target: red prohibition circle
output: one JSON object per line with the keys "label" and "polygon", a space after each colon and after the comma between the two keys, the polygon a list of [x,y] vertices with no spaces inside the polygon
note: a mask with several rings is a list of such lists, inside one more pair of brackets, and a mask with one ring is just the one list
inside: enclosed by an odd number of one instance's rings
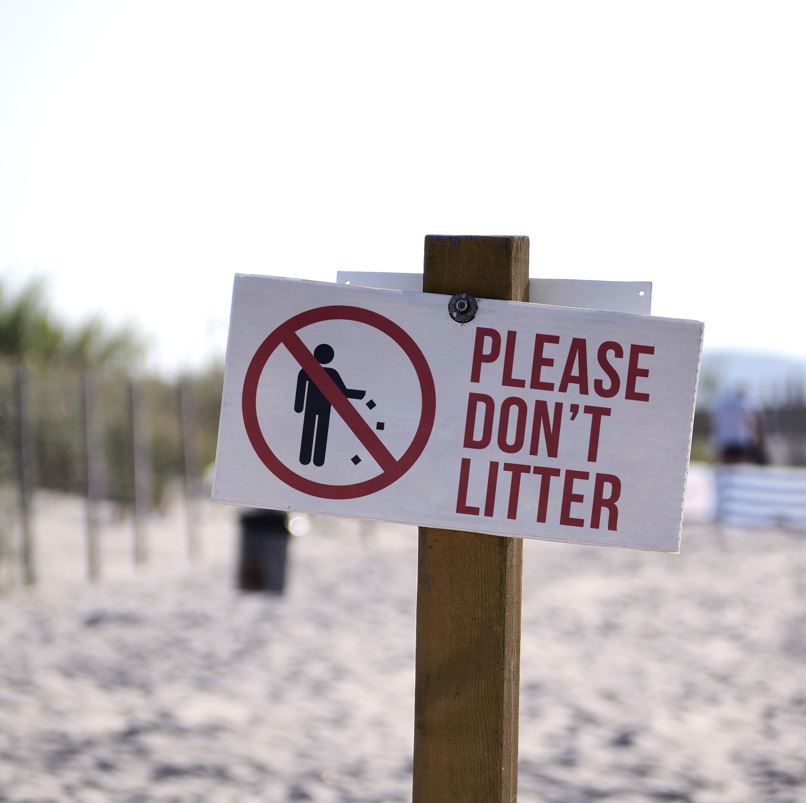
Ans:
{"label": "red prohibition circle", "polygon": [[[276,328],[260,345],[251,360],[244,379],[242,399],[242,411],[246,432],[252,446],[261,461],[275,476],[294,489],[316,497],[332,499],[351,499],[368,495],[391,485],[411,468],[425,448],[433,428],[436,406],[436,395],[433,377],[424,355],[413,339],[398,325],[380,314],[363,308],[340,305],[333,305],[311,309],[294,316]],[[337,485],[318,482],[302,476],[284,464],[271,449],[260,426],[257,413],[257,393],[259,381],[268,359],[287,338],[295,337],[298,329],[327,320],[347,320],[371,326],[390,337],[402,350],[411,362],[419,382],[421,397],[421,412],[415,435],[403,455],[390,467],[370,479],[346,485]]]}

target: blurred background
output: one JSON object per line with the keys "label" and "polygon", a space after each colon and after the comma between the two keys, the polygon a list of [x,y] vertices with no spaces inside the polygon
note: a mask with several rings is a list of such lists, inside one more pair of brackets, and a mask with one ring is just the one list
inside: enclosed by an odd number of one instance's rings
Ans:
{"label": "blurred background", "polygon": [[[662,556],[615,556],[532,543],[534,588],[557,589],[576,577],[562,604],[547,590],[526,596],[524,617],[563,665],[593,664],[571,645],[623,636],[606,668],[626,671],[625,687],[600,689],[588,708],[524,669],[522,800],[789,800],[806,794],[806,770],[795,734],[804,723],[806,690],[795,680],[805,655],[803,527],[806,523],[806,359],[800,279],[806,259],[806,49],[806,9],[798,2],[427,3],[111,2],[0,0],[0,606],[5,608],[0,666],[8,715],[0,731],[0,800],[406,800],[408,785],[416,536],[403,528],[295,517],[290,591],[284,596],[237,597],[244,525],[235,511],[206,502],[215,447],[232,279],[235,271],[333,281],[337,270],[420,271],[424,234],[528,234],[532,277],[653,281],[653,314],[704,320],[705,340],[692,455],[682,559],[673,570]],[[759,447],[738,484],[718,477],[722,453],[715,420],[726,398],[741,392]],[[380,629],[355,588],[397,611],[386,653],[366,648]],[[673,622],[665,640],[630,615],[650,599]],[[602,617],[603,576],[618,578],[620,623]],[[694,698],[703,723],[669,725]],[[246,734],[267,746],[244,757],[231,746]],[[244,681],[239,701],[219,685],[221,671]],[[670,678],[684,676],[694,685],[667,698]],[[281,724],[254,725],[252,702]],[[641,713],[627,689],[650,685]],[[691,625],[711,647],[690,654]],[[620,666],[626,654],[645,656],[644,670]],[[402,702],[396,713],[382,716],[391,689]],[[361,668],[347,658],[360,642],[367,650]],[[288,691],[306,666],[307,693]],[[187,757],[162,762],[161,745]],[[175,696],[153,679],[167,671]],[[549,716],[548,688],[563,704]],[[752,524],[737,540],[724,527]],[[204,638],[214,629],[221,637],[215,649]],[[244,659],[249,683],[233,668]],[[273,678],[261,686],[259,665]]]}

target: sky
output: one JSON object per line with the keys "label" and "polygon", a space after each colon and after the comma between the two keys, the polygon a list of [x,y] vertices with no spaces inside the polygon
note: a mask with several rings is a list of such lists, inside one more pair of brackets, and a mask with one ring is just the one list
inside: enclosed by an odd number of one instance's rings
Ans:
{"label": "sky", "polygon": [[653,281],[653,313],[705,321],[705,349],[748,349],[806,357],[801,289],[806,254],[806,5],[800,2],[505,2],[240,2],[0,0],[0,276],[15,287],[35,276],[46,278],[53,306],[70,321],[98,313],[113,323],[133,322],[152,342],[152,366],[171,372],[202,365],[224,350],[233,275],[242,272],[332,281],[337,270],[420,271],[425,234],[517,234],[531,237],[531,276]]}

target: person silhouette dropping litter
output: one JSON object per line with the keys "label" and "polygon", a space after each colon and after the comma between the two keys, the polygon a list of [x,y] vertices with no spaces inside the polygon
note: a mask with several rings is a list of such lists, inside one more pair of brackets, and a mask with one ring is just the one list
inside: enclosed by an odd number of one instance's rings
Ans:
{"label": "person silhouette dropping litter", "polygon": [[[310,465],[312,457],[314,466],[322,466],[325,461],[331,407],[331,403],[303,369],[298,374],[294,407],[295,412],[303,414],[303,424],[299,459],[301,464]],[[323,368],[346,398],[361,399],[366,395],[366,390],[348,389],[335,368]],[[319,344],[312,354],[323,367],[334,359],[334,350],[329,344]]]}

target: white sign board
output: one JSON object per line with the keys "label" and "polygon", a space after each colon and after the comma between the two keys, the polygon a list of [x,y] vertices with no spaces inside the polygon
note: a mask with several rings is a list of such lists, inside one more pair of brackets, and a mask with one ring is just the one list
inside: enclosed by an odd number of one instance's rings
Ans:
{"label": "white sign board", "polygon": [[475,320],[459,325],[448,316],[448,296],[239,275],[235,281],[213,498],[253,506],[357,516],[452,529],[579,543],[677,552],[703,328],[698,322],[630,314],[480,299]]}

